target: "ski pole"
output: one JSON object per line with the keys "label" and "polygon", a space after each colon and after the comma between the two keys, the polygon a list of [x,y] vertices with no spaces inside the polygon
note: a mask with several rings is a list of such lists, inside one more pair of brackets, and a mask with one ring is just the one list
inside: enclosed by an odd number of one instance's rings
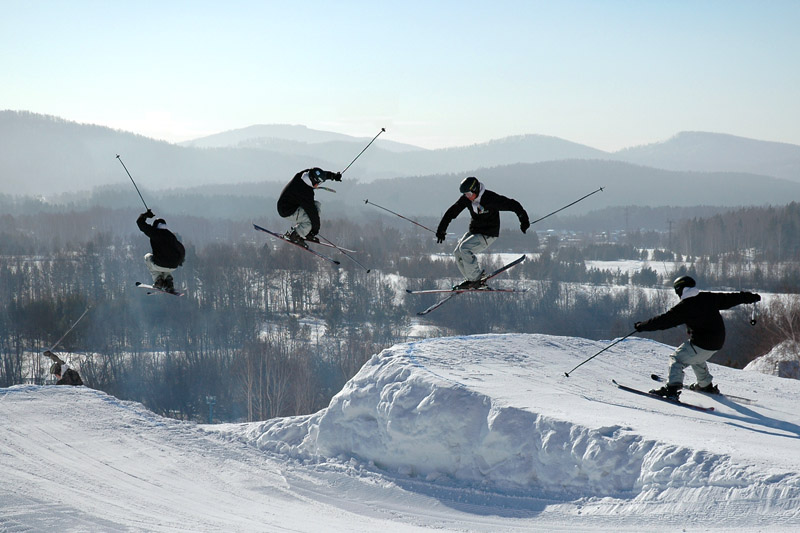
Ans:
{"label": "ski pole", "polygon": [[121,159],[120,155],[118,153],[115,157],[119,160],[126,172],[134,186],[142,201],[146,210],[150,210],[149,209],[146,203],[143,198],[141,193],[138,188],[138,187],[132,177],[124,163]]}
{"label": "ski pole", "polygon": [[321,235],[317,234],[317,237],[321,239],[327,243],[332,246],[352,261],[361,267],[368,273],[372,270],[365,266],[360,262],[353,257],[347,252],[345,250],[326,238]]}
{"label": "ski pole", "polygon": [[371,202],[367,199],[364,200],[365,204],[369,204],[384,210],[395,215],[420,227],[435,234],[435,230],[433,230],[423,225],[400,214],[379,205]]}
{"label": "ski pole", "polygon": [[48,351],[52,352],[64,339],[77,325],[81,320],[88,312],[90,310],[90,306],[87,306],[86,310],[83,313],[73,324],[62,336],[57,342],[50,347]]}
{"label": "ski pole", "polygon": [[754,302],[750,320],[750,324],[754,327],[757,323],[757,302]]}
{"label": "ski pole", "polygon": [[344,174],[350,167],[369,147],[377,138],[381,133],[385,132],[385,128],[381,128],[380,132],[370,141],[367,145],[351,162],[344,170],[342,170],[340,174]]}
{"label": "ski pole", "polygon": [[604,190],[604,187],[601,187],[596,190],[560,208],[538,219],[531,222],[531,226],[532,225],[553,215],[561,211],[570,207],[596,193]]}
{"label": "ski pole", "polygon": [[638,331],[634,330],[626,336],[621,338],[607,346],[592,356],[582,362],[576,366],[568,372],[565,372],[566,377],[570,377],[570,373],[574,372],[576,369],[615,345],[633,335]]}

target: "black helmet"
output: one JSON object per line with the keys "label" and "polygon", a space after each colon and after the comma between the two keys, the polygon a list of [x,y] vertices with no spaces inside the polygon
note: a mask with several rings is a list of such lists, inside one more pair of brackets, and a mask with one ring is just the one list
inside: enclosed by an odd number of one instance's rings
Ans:
{"label": "black helmet", "polygon": [[319,185],[323,181],[323,171],[319,168],[316,167],[308,170],[310,180],[313,186]]}
{"label": "black helmet", "polygon": [[692,277],[684,275],[679,277],[673,282],[673,286],[676,293],[681,297],[684,288],[689,287],[696,287],[696,282]]}
{"label": "black helmet", "polygon": [[477,194],[480,190],[480,183],[476,177],[466,177],[461,183],[459,189],[462,194],[468,193],[473,193]]}

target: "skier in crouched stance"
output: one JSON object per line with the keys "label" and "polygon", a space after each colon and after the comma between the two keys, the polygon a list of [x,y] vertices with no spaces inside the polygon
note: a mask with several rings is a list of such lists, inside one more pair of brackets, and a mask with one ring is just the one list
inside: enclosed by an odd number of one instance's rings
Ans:
{"label": "skier in crouched stance", "polygon": [[468,177],[461,182],[459,189],[462,195],[443,215],[436,232],[437,243],[441,243],[445,240],[447,228],[452,220],[456,218],[464,209],[468,209],[472,218],[467,232],[461,237],[454,251],[458,267],[466,280],[452,288],[456,289],[476,289],[486,287],[482,279],[484,272],[480,267],[475,254],[484,251],[498,238],[500,230],[500,211],[512,211],[518,216],[521,230],[524,234],[530,226],[528,214],[519,202],[489,190],[475,177]]}
{"label": "skier in crouched stance", "polygon": [[156,217],[150,209],[138,216],[137,223],[138,228],[149,237],[152,252],[145,255],[144,259],[147,267],[153,279],[153,287],[169,292],[175,292],[172,274],[177,268],[183,264],[185,256],[185,248],[173,233],[166,227],[166,221],[162,218],[155,220],[152,225],[147,223],[147,219]]}
{"label": "skier in crouched stance", "polygon": [[635,322],[635,328],[637,332],[662,330],[685,324],[690,338],[680,345],[672,355],[668,378],[666,386],[649,392],[670,399],[677,400],[683,386],[684,370],[687,366],[691,366],[696,376],[697,382],[690,389],[719,395],[719,390],[712,382],[713,378],[706,363],[724,345],[725,335],[724,323],[719,311],[743,304],[754,303],[761,300],[761,295],[749,292],[727,293],[708,292],[697,290],[695,280],[689,276],[681,276],[674,281],[673,286],[681,301],[665,313],[643,322]]}
{"label": "skier in crouched stance", "polygon": [[284,237],[293,242],[307,247],[306,241],[319,242],[317,235],[320,229],[320,212],[321,204],[314,199],[315,189],[324,181],[328,180],[341,182],[342,177],[341,173],[329,172],[316,167],[299,171],[283,189],[277,203],[277,209],[280,216],[291,220],[294,224]]}

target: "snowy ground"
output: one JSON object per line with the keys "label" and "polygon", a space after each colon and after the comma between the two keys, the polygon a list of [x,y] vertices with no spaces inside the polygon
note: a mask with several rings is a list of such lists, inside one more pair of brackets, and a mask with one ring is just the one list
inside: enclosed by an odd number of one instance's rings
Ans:
{"label": "snowy ground", "polygon": [[565,337],[509,334],[429,339],[396,346],[373,357],[331,402],[328,408],[312,415],[249,424],[199,425],[160,418],[142,407],[87,388],[18,386],[0,390],[0,457],[5,470],[0,478],[0,531],[384,531],[612,531],[796,531],[800,526],[800,419],[797,409],[800,381],[711,365],[721,390],[756,401],[748,403],[684,392],[684,400],[716,408],[715,412],[700,412],[616,389],[610,379],[644,389],[656,386],[649,374],[666,372],[669,346],[631,337],[565,377],[564,373],[611,342]]}

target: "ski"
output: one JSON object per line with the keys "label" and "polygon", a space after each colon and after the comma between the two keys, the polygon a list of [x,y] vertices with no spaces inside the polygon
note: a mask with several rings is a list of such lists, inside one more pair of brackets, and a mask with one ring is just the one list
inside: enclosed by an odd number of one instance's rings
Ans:
{"label": "ski", "polygon": [[682,406],[691,409],[704,412],[710,412],[715,410],[714,407],[705,407],[676,400],[669,399],[661,396],[619,384],[615,379],[611,381],[620,389],[636,394],[652,398],[676,405]]}
{"label": "ski", "polygon": [[[711,397],[717,397],[726,398],[732,401],[741,403],[750,404],[756,404],[757,400],[752,399],[739,396],[722,393],[710,393],[698,390],[693,390],[687,387],[688,388],[681,389]],[[663,382],[663,378],[656,374],[651,374],[651,379],[658,382]]]}
{"label": "ski", "polygon": [[432,289],[416,290],[406,289],[406,292],[410,294],[436,294],[449,293],[458,294],[468,292],[483,292],[506,293],[516,293],[527,292],[529,289],[500,288],[498,289],[487,287],[482,288],[464,289]]}
{"label": "ski", "polygon": [[171,292],[154,286],[149,284],[145,284],[137,281],[135,285],[140,288],[146,289],[148,295],[157,294],[157,293],[170,294],[176,296],[183,296],[184,293],[179,291]]}
{"label": "ski", "polygon": [[284,237],[284,235],[264,228],[253,223],[254,229],[267,233],[287,243],[291,244],[316,256],[322,259],[332,263],[336,265],[340,265],[340,262],[326,255],[320,253],[312,249],[302,245],[294,242]]}
{"label": "ski", "polygon": [[[407,293],[416,294],[447,293],[447,296],[438,301],[426,309],[417,313],[418,316],[426,315],[439,307],[457,295],[466,292],[472,293],[483,292],[506,292],[524,292],[528,289],[497,289],[486,288],[482,289],[433,289],[417,291],[406,289]],[[484,283],[511,268],[521,263],[526,259],[525,254],[517,259],[501,267],[481,279]]]}

